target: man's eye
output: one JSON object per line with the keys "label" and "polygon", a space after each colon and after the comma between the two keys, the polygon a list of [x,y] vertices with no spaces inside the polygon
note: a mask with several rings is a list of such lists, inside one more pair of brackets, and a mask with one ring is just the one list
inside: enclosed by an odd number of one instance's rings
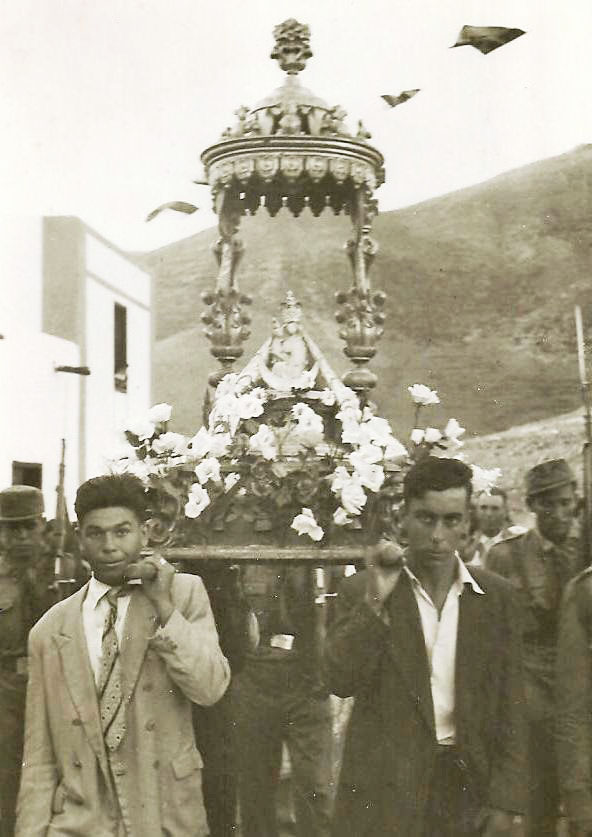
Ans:
{"label": "man's eye", "polygon": [[129,534],[130,529],[124,528],[126,529],[116,529],[115,533],[117,537],[124,537]]}

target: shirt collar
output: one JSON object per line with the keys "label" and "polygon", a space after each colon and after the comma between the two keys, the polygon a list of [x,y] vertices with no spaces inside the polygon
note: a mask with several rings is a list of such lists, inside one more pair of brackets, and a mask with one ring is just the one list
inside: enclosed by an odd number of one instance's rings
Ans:
{"label": "shirt collar", "polygon": [[[481,587],[469,571],[466,565],[462,560],[457,552],[455,554],[457,565],[457,569],[456,576],[450,589],[455,589],[459,597],[464,589],[465,585],[469,585],[476,594],[484,595],[485,591]],[[421,582],[412,571],[406,563],[404,568],[413,585],[418,585],[423,588]]]}
{"label": "shirt collar", "polygon": [[536,525],[534,529],[539,539],[544,556],[556,549],[561,549],[568,540],[578,537],[578,530],[577,523],[574,521],[571,526],[565,541],[560,545],[555,544],[543,536]]}
{"label": "shirt collar", "polygon": [[[89,581],[87,589],[86,600],[92,609],[94,609],[107,592],[113,588],[99,580],[93,574]],[[122,595],[121,598],[125,599],[126,595]],[[127,593],[128,597],[131,593]]]}

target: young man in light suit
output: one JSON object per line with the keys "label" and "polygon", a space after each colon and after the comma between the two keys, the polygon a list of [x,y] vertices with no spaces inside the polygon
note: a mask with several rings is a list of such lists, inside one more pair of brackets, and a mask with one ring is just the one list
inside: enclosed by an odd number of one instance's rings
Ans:
{"label": "young man in light suit", "polygon": [[31,631],[24,760],[16,832],[19,837],[67,836],[72,837],[164,837],[201,837],[207,833],[201,788],[201,758],[194,742],[190,703],[211,705],[223,695],[229,682],[229,666],[220,649],[207,594],[199,577],[179,574],[162,558],[153,557],[142,560],[141,583],[125,585],[147,541],[144,489],[140,481],[129,475],[110,475],[89,480],[79,488],[75,504],[82,550],[93,570],[93,578],[77,593],[52,608]]}
{"label": "young man in light suit", "polygon": [[512,588],[506,581],[480,568],[467,570],[457,552],[468,523],[472,470],[459,460],[428,457],[409,470],[404,481],[406,552],[393,543],[370,550],[366,569],[342,583],[338,598],[338,613],[329,633],[326,650],[327,685],[338,695],[356,697],[348,730],[336,806],[333,834],[337,837],[499,837],[511,834],[526,802],[525,740],[519,638]]}

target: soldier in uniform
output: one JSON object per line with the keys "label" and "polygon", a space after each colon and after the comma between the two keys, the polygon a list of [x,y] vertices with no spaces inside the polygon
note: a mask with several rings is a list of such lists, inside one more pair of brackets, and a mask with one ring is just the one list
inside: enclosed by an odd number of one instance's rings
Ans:
{"label": "soldier in uniform", "polygon": [[2,546],[0,557],[0,739],[2,750],[0,757],[0,837],[13,837],[15,822],[15,813],[22,759],[27,671],[27,640],[29,631],[41,614],[42,607],[35,584],[32,567],[42,551],[44,528],[43,514],[44,510],[42,492],[36,487],[17,485],[0,492],[0,527]]}
{"label": "soldier in uniform", "polygon": [[560,789],[571,828],[570,833],[579,837],[592,835],[592,670],[591,662],[592,618],[592,567],[589,567],[567,585],[561,609],[556,672],[557,750]]}
{"label": "soldier in uniform", "polygon": [[523,658],[526,703],[529,731],[528,750],[529,772],[529,805],[526,834],[530,837],[544,837],[556,834],[559,813],[559,796],[554,741],[555,705],[554,699],[555,667],[560,601],[565,586],[583,567],[583,557],[575,520],[577,497],[574,475],[564,459],[545,461],[531,469],[526,475],[526,502],[536,519],[536,525],[525,533],[513,536],[492,547],[488,556],[487,568],[507,578],[519,589],[521,598]]}

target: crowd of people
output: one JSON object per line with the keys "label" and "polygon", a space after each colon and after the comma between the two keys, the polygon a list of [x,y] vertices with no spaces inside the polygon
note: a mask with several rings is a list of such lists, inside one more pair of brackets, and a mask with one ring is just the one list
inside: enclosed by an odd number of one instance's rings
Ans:
{"label": "crowd of people", "polygon": [[[503,489],[472,496],[472,470],[459,460],[427,457],[406,473],[400,539],[369,546],[358,572],[326,571],[335,596],[326,636],[320,636],[315,615],[315,587],[308,567],[269,564],[173,566],[157,554],[143,555],[148,539],[146,497],[142,483],[131,475],[109,475],[85,481],[76,496],[77,538],[71,540],[66,521],[44,521],[43,494],[31,486],[12,486],[0,492],[0,830],[1,837],[231,837],[279,837],[280,829],[306,837],[468,837],[506,835],[537,837],[592,834],[592,573],[574,474],[564,460],[542,462],[525,474],[525,501],[535,520],[531,528],[512,525]],[[335,747],[335,697],[351,699],[343,746]],[[288,761],[291,782],[281,781]]]}

